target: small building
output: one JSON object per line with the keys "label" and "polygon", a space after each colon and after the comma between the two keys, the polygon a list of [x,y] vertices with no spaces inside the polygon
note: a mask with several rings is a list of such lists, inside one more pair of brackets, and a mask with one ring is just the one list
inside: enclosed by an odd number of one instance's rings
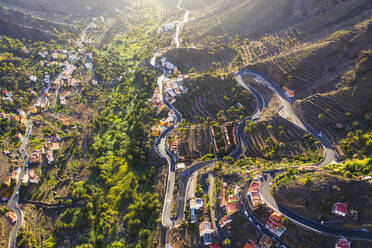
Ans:
{"label": "small building", "polygon": [[210,244],[209,247],[210,248],[221,248],[221,246],[217,243],[212,243],[214,244]]}
{"label": "small building", "polygon": [[212,227],[211,223],[207,221],[200,223],[199,228],[200,237],[204,236],[206,234],[211,234],[215,231],[214,230]]}
{"label": "small building", "polygon": [[294,97],[295,95],[294,91],[292,90],[291,90],[285,86],[282,87],[282,88],[285,92],[288,97]]}
{"label": "small building", "polygon": [[19,175],[17,170],[15,170],[12,172],[11,179],[11,180],[17,183],[20,175]]}
{"label": "small building", "polygon": [[238,209],[237,204],[236,202],[227,202],[225,206],[227,214],[228,215],[230,216],[236,213],[237,211],[238,213]]}
{"label": "small building", "polygon": [[22,183],[28,184],[29,180],[29,176],[26,172],[22,179]]}
{"label": "small building", "polygon": [[341,217],[345,217],[347,214],[347,208],[348,204],[345,202],[343,203],[335,203],[333,206],[332,210],[332,214],[333,214],[337,215]]}
{"label": "small building", "polygon": [[191,219],[191,223],[196,223],[197,219],[197,216],[195,212],[200,209],[203,208],[203,202],[201,198],[197,198],[195,199],[191,199],[189,205],[190,205]]}
{"label": "small building", "polygon": [[63,125],[67,127],[68,127],[72,124],[71,123],[68,118],[67,118],[63,116],[59,116],[58,119],[62,124]]}
{"label": "small building", "polygon": [[222,229],[225,225],[226,225],[232,222],[232,218],[231,217],[226,215],[227,216],[225,216],[219,220],[219,224]]}
{"label": "small building", "polygon": [[203,200],[201,198],[197,198],[195,199],[191,199],[190,202],[190,209],[194,209],[198,210],[202,208],[203,208]]}
{"label": "small building", "polygon": [[336,242],[335,248],[350,248],[350,246],[351,242],[348,240],[344,238],[340,238],[337,243]]}
{"label": "small building", "polygon": [[299,172],[311,172],[316,171],[319,169],[315,166],[302,166],[298,168]]}
{"label": "small building", "polygon": [[177,164],[176,165],[176,170],[179,169],[184,169],[185,167],[185,163],[179,163]]}
{"label": "small building", "polygon": [[37,110],[36,106],[32,106],[31,108],[30,106],[30,111],[32,114],[36,114],[38,112],[38,108]]}
{"label": "small building", "polygon": [[67,100],[66,100],[65,96],[60,96],[59,101],[60,99],[60,104],[62,105],[66,105],[67,104]]}
{"label": "small building", "polygon": [[205,233],[203,237],[204,241],[204,245],[206,246],[212,244],[212,239],[211,234],[207,233]]}
{"label": "small building", "polygon": [[47,150],[46,157],[48,161],[48,164],[51,164],[54,160],[53,152],[50,150],[48,152]]}
{"label": "small building", "polygon": [[22,134],[18,133],[16,136],[16,137],[19,141],[22,140],[23,136]]}
{"label": "small building", "polygon": [[38,184],[39,182],[39,175],[38,177],[35,173],[34,175],[34,170],[30,170],[28,174],[28,181],[33,184]]}
{"label": "small building", "polygon": [[17,216],[15,215],[13,211],[10,211],[6,213],[6,216],[11,223],[13,223],[17,220]]}
{"label": "small building", "polygon": [[29,162],[33,164],[36,164],[41,162],[41,156],[39,152],[35,152],[31,154],[29,158]]}
{"label": "small building", "polygon": [[168,124],[168,120],[165,118],[164,118],[160,120],[160,125],[164,126]]}
{"label": "small building", "polygon": [[171,142],[171,150],[174,150],[172,151],[176,152],[178,151],[178,147],[179,143],[178,140],[174,139],[176,140],[173,140],[172,144]]}
{"label": "small building", "polygon": [[158,135],[159,137],[161,133],[159,128],[155,126],[154,125],[151,129],[151,132],[152,136],[158,137]]}
{"label": "small building", "polygon": [[258,248],[258,247],[253,241],[249,240],[245,243],[245,244],[243,248]]}
{"label": "small building", "polygon": [[272,246],[273,242],[273,241],[270,236],[269,236],[265,234],[263,234],[259,242],[259,247],[262,248],[270,248]]}
{"label": "small building", "polygon": [[79,86],[80,85],[80,81],[75,79],[70,79],[68,83],[70,86],[75,87]]}
{"label": "small building", "polygon": [[30,75],[29,79],[31,79],[29,80],[35,82],[37,79],[37,77],[33,75]]}
{"label": "small building", "polygon": [[11,183],[11,181],[10,177],[6,176],[3,178],[3,185],[7,186],[5,187],[10,187]]}

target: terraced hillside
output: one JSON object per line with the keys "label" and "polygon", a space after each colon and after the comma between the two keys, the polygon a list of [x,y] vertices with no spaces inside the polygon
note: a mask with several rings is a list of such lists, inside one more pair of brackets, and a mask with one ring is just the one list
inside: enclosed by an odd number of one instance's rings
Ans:
{"label": "terraced hillside", "polygon": [[243,91],[236,86],[235,80],[230,77],[226,77],[207,76],[203,76],[190,79],[185,82],[185,86],[189,89],[187,94],[179,96],[175,104],[182,114],[185,120],[192,122],[202,122],[206,120],[212,120],[222,122],[235,120],[239,119],[241,115],[245,116],[253,112],[256,107],[255,103],[249,92]]}

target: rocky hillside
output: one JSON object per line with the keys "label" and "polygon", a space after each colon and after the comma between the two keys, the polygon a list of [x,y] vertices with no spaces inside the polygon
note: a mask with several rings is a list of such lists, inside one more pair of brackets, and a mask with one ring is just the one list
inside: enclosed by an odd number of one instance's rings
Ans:
{"label": "rocky hillside", "polygon": [[8,7],[4,5],[0,5],[0,33],[7,36],[20,39],[24,38],[29,40],[33,40],[44,41],[52,39],[57,39],[57,34],[63,32],[74,32],[76,28],[73,26],[69,25],[59,22],[55,22],[39,17],[35,16],[31,14],[17,9],[12,7]]}
{"label": "rocky hillside", "polygon": [[36,11],[53,12],[57,13],[86,15],[97,14],[109,9],[114,10],[117,8],[121,10],[125,10],[131,3],[137,1],[119,0],[81,0],[77,1],[73,0],[61,0],[63,1],[53,0],[1,0],[0,2],[13,5],[25,9]]}

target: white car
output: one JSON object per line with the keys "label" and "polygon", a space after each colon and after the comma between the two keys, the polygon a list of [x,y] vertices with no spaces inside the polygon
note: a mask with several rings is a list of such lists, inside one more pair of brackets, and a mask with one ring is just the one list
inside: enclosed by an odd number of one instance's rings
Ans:
{"label": "white car", "polygon": [[248,214],[246,210],[245,209],[244,213],[247,217],[248,215]]}

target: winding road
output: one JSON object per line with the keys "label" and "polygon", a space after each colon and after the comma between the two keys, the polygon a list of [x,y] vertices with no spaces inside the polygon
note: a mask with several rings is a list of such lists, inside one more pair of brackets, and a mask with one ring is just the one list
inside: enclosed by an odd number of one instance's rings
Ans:
{"label": "winding road", "polygon": [[[358,239],[372,241],[372,233],[364,229],[362,230],[351,230],[331,227],[320,223],[306,217],[300,215],[276,202],[270,191],[270,186],[277,175],[281,174],[284,170],[278,170],[274,171],[269,171],[263,172],[263,179],[260,188],[261,197],[269,207],[281,213],[295,223],[305,228],[321,234],[339,237],[341,236],[352,239]],[[282,106],[278,112],[281,116],[302,129],[311,134],[320,141],[324,149],[324,155],[323,160],[315,165],[320,167],[328,165],[337,161],[337,153],[329,140],[322,132],[318,132],[308,124],[300,120],[296,114],[291,104],[292,100],[291,98],[287,97],[283,90],[262,75],[258,73],[247,70],[242,70],[240,73],[244,75],[252,75],[256,78],[259,78],[258,82],[269,88],[281,99]]]}
{"label": "winding road", "polygon": [[[163,71],[163,75],[159,77],[157,81],[161,92],[161,96],[162,100],[169,110],[173,110],[176,114],[176,120],[174,124],[163,131],[159,137],[155,139],[154,148],[161,157],[167,160],[169,168],[168,178],[163,208],[162,215],[162,226],[167,229],[171,228],[180,224],[184,219],[184,213],[187,197],[187,192],[189,181],[193,174],[202,168],[210,166],[223,159],[218,158],[211,160],[197,163],[183,170],[181,174],[181,179],[178,199],[173,199],[175,179],[175,170],[176,158],[166,147],[165,142],[168,135],[180,122],[182,118],[181,114],[167,101],[163,99],[163,81],[171,71],[163,67],[156,64],[156,58],[162,55],[156,52],[149,62],[152,66]],[[244,152],[247,145],[244,136],[244,128],[247,120],[256,122],[265,107],[265,101],[262,95],[255,88],[243,81],[243,76],[252,76],[256,81],[274,92],[279,98],[282,105],[278,111],[279,115],[294,125],[311,134],[320,141],[324,149],[324,159],[316,166],[323,166],[337,161],[337,153],[333,146],[326,136],[312,128],[310,125],[302,121],[295,112],[292,106],[293,98],[289,97],[279,86],[259,73],[245,69],[243,69],[235,74],[235,78],[239,85],[253,94],[257,102],[257,106],[255,112],[238,123],[236,131],[237,140],[238,144],[229,156],[238,159]],[[360,230],[348,230],[332,228],[306,218],[288,210],[277,204],[270,191],[270,184],[277,174],[283,171],[267,171],[263,173],[265,179],[261,185],[261,194],[263,199],[270,207],[286,216],[294,222],[303,227],[323,234],[368,240],[372,240],[371,233]],[[248,185],[246,185],[242,194],[239,204],[240,209],[255,228],[271,237],[277,244],[283,248],[290,247],[255,219],[245,201]],[[179,36],[180,31],[183,25],[188,21],[189,11],[186,11],[183,22],[177,24],[174,40],[177,48],[180,45]],[[177,213],[175,218],[172,218],[171,211],[172,200],[177,202]],[[176,7],[183,10],[181,7],[182,1]]]}

